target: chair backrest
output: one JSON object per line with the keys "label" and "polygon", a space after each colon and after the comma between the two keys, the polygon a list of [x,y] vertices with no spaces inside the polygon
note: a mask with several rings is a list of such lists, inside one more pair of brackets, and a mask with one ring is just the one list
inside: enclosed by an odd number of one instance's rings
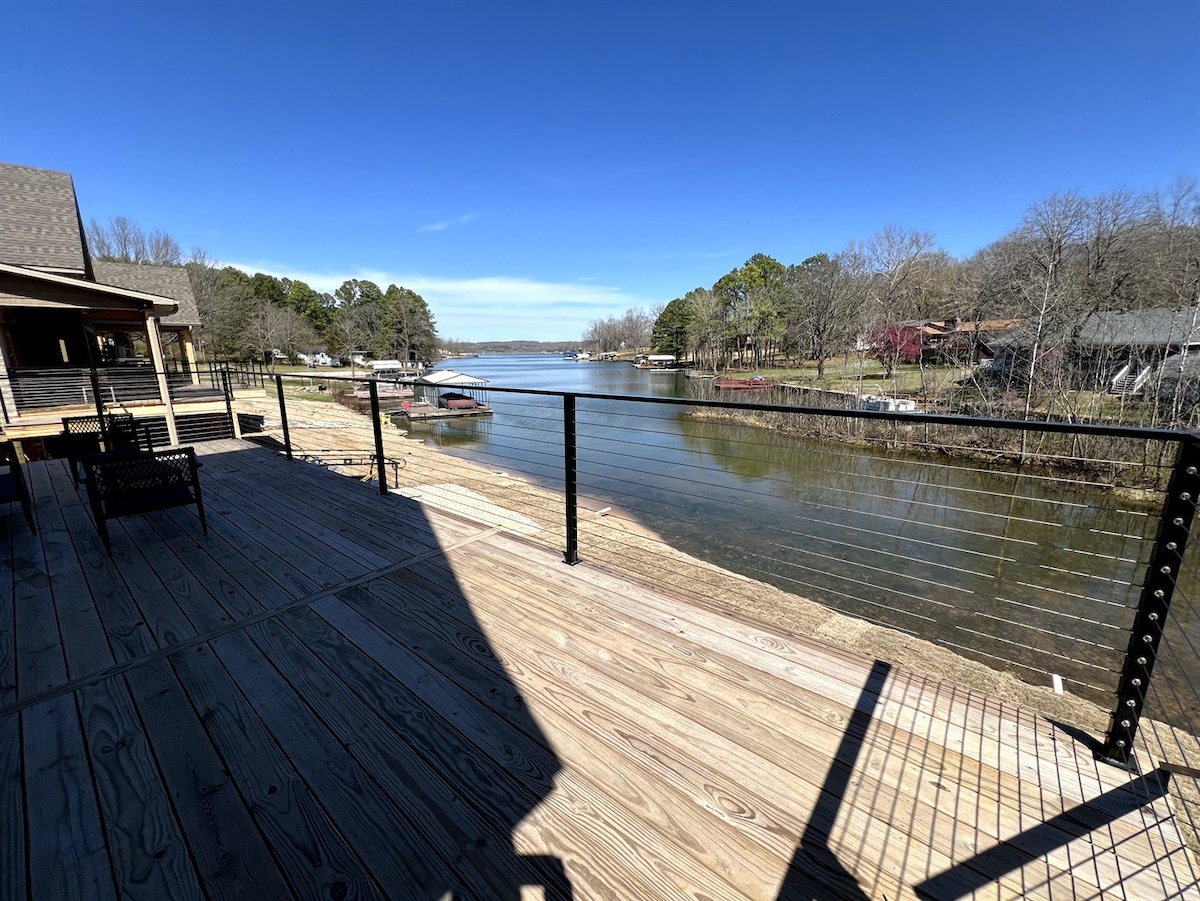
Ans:
{"label": "chair backrest", "polygon": [[109,450],[151,452],[154,448],[150,423],[144,420],[135,421],[131,418],[128,422],[123,420],[112,423],[109,427],[107,446]]}
{"label": "chair backrest", "polygon": [[132,427],[134,418],[132,413],[110,413],[105,415],[104,428],[101,427],[101,419],[100,415],[94,415],[62,418],[64,432],[69,436],[101,434],[102,431],[110,431],[116,428]]}
{"label": "chair backrest", "polygon": [[87,476],[89,494],[99,499],[158,493],[173,487],[198,486],[198,466],[193,447],[185,447],[146,452],[119,451],[85,456],[81,460]]}

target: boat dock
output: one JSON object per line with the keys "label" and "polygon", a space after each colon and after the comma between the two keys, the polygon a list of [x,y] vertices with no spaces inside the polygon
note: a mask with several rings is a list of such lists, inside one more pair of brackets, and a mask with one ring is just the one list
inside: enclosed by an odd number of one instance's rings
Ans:
{"label": "boat dock", "polygon": [[488,416],[494,413],[493,408],[483,405],[463,409],[441,408],[431,403],[406,403],[393,409],[392,412],[402,415],[412,422],[418,422],[471,417]]}

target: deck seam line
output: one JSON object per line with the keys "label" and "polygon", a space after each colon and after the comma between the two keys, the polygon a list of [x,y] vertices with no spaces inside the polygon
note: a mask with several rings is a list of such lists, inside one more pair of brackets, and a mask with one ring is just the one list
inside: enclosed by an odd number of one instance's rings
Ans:
{"label": "deck seam line", "polygon": [[214,640],[310,605],[345,590],[392,574],[502,532],[505,528],[496,526],[400,561],[310,593],[287,604],[243,618],[171,645],[97,671],[0,707],[0,718],[23,711],[38,704],[55,699],[144,665],[200,646]]}

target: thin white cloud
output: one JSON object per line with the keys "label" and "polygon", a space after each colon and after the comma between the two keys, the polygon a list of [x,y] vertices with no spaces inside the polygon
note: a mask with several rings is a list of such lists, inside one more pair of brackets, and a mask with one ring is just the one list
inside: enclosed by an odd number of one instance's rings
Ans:
{"label": "thin white cloud", "polygon": [[718,259],[729,257],[741,257],[743,251],[734,250],[710,251],[682,251],[653,254],[634,253],[618,254],[614,255],[612,259],[646,262],[659,262],[680,259],[699,259],[703,260]]}
{"label": "thin white cloud", "polygon": [[470,222],[475,218],[473,214],[466,214],[456,218],[443,220],[418,228],[418,232],[433,232],[445,230],[451,227],[459,225],[464,225]]}
{"label": "thin white cloud", "polygon": [[349,279],[369,280],[384,288],[395,283],[419,293],[427,302],[436,319],[439,334],[445,338],[467,340],[578,340],[592,321],[619,314],[632,307],[647,306],[646,300],[622,292],[618,287],[591,284],[547,282],[504,276],[458,279],[409,273],[405,274],[366,269],[342,272],[307,271],[265,262],[251,263],[231,262],[227,264],[249,273],[262,272],[281,278],[303,281],[316,290],[331,293]]}

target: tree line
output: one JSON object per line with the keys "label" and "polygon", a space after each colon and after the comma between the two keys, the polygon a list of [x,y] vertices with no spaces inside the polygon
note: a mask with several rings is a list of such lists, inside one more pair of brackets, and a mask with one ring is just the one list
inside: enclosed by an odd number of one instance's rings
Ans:
{"label": "tree line", "polygon": [[[892,225],[837,252],[816,254],[792,266],[758,253],[708,287],[698,287],[668,303],[654,321],[651,342],[655,350],[715,368],[815,364],[817,379],[823,379],[828,361],[856,357],[877,360],[889,380],[902,363],[931,363],[921,341],[920,323],[956,318],[969,323],[1012,324],[1005,365],[989,373],[977,367],[962,388],[989,413],[1002,406],[1026,416],[1052,410],[1070,416],[1079,390],[1096,390],[1130,349],[1115,340],[1085,349],[1087,324],[1105,313],[1200,309],[1200,195],[1194,180],[1180,180],[1167,191],[1143,193],[1120,190],[1088,197],[1075,192],[1056,193],[1032,205],[1009,233],[965,259],[951,257],[928,232]],[[1169,418],[1176,422],[1187,421],[1189,392],[1176,389]],[[977,352],[978,342],[967,342],[967,353]]]}
{"label": "tree line", "polygon": [[183,265],[187,269],[200,316],[199,344],[210,358],[218,360],[245,360],[256,356],[273,363],[275,350],[290,356],[323,348],[333,357],[347,357],[359,350],[380,358],[429,363],[439,355],[439,343],[434,316],[423,297],[412,290],[392,284],[385,289],[368,280],[350,279],[332,293],[320,292],[304,282],[262,273],[249,274],[230,266],[220,267],[203,250],[195,249],[185,263],[178,242],[162,231],[147,233],[126,217],[113,217],[108,223],[90,222],[87,231],[88,245],[95,259],[153,265]]}

